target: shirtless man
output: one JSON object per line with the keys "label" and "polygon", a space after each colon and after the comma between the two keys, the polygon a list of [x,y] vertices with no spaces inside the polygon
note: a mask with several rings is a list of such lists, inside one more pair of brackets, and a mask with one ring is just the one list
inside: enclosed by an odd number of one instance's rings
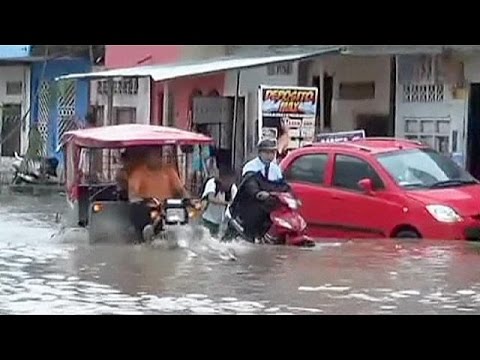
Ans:
{"label": "shirtless man", "polygon": [[159,149],[153,148],[147,148],[142,154],[145,160],[133,168],[128,175],[128,189],[130,201],[135,202],[141,201],[147,199],[155,198],[161,202],[171,198],[178,199],[187,198],[188,194],[184,186],[172,161],[164,161],[160,153]]}

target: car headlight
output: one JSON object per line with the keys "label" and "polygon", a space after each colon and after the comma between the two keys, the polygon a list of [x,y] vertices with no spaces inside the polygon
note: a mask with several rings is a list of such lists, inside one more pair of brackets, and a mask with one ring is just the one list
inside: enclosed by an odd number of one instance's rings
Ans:
{"label": "car headlight", "polygon": [[463,221],[462,217],[454,210],[450,207],[441,205],[431,205],[426,207],[429,213],[438,221],[444,223],[455,223]]}

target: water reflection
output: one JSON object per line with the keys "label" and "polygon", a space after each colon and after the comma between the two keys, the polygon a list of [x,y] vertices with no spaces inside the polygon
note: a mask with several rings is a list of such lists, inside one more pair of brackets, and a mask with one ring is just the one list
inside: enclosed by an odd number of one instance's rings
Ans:
{"label": "water reflection", "polygon": [[478,314],[480,309],[480,249],[478,245],[459,242],[438,242],[400,243],[388,240],[380,241],[342,242],[320,244],[316,249],[308,250],[251,246],[240,244],[229,246],[221,245],[211,239],[192,240],[192,236],[186,236],[184,247],[173,250],[140,246],[89,246],[79,231],[65,232],[60,236],[53,236],[58,230],[55,213],[64,211],[61,199],[18,198],[2,202],[0,219],[0,313],[33,314],[338,314]]}

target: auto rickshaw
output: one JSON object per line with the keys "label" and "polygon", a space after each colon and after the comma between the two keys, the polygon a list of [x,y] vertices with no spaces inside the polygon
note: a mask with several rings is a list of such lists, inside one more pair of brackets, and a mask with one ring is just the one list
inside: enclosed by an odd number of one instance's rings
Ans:
{"label": "auto rickshaw", "polygon": [[126,189],[121,187],[116,179],[121,167],[122,154],[126,151],[136,150],[136,157],[141,161],[143,148],[158,150],[161,157],[167,152],[170,163],[174,165],[184,185],[189,181],[193,149],[197,145],[211,145],[212,139],[203,135],[173,128],[149,125],[129,124],[79,130],[66,133],[64,140],[66,151],[65,161],[67,197],[74,210],[74,219],[79,226],[87,229],[90,243],[116,243],[147,242],[166,232],[167,228],[189,225],[193,209],[200,205],[193,199],[144,199],[140,202],[132,202]]}

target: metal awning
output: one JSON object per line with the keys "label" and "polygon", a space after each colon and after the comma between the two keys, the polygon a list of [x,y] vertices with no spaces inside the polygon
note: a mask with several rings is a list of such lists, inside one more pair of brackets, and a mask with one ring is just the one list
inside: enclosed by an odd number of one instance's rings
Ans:
{"label": "metal awning", "polygon": [[268,65],[277,63],[298,61],[316,57],[326,54],[333,53],[341,53],[342,47],[332,47],[323,49],[318,51],[294,54],[283,55],[279,55],[239,57],[229,57],[217,58],[192,62],[177,63],[165,65],[143,66],[88,73],[67,75],[56,78],[57,81],[61,80],[78,79],[100,79],[113,78],[136,77],[150,77],[155,81],[163,81],[192,76],[206,75],[231,70],[240,70]]}

